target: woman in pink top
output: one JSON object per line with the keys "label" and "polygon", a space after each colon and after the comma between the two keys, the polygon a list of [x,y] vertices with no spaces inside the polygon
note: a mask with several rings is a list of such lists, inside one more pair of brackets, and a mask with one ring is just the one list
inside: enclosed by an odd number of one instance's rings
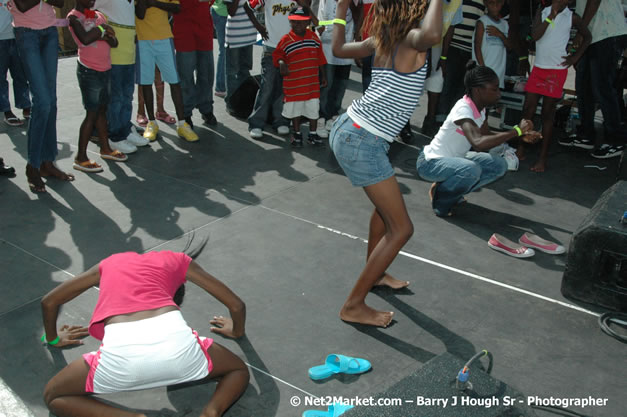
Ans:
{"label": "woman in pink top", "polygon": [[56,90],[58,37],[54,7],[62,8],[65,0],[12,0],[10,7],[14,20],[14,30],[17,48],[31,89],[32,99],[32,108],[28,131],[28,160],[26,168],[26,174],[31,192],[44,193],[46,189],[42,177],[53,177],[67,181],[74,181],[74,176],[61,171],[54,163],[58,152],[56,127],[57,109]]}
{"label": "woman in pink top", "polygon": [[[230,311],[231,318],[215,317],[209,322],[215,326],[209,330],[227,337],[238,338],[245,335],[245,304],[227,286],[205,271],[186,254],[165,251],[140,254],[129,252],[112,255],[87,271],[55,288],[42,299],[42,307],[45,332],[41,339],[55,348],[82,344],[80,338],[90,334],[103,342],[98,351],[86,354],[68,365],[49,381],[44,390],[44,399],[50,410],[57,416],[144,416],[144,414],[118,409],[94,399],[89,395],[152,388],[208,378],[221,378],[214,394],[202,413],[204,417],[220,416],[233,404],[246,388],[249,378],[247,367],[239,357],[210,339],[201,337],[187,325],[179,310],[185,291],[184,282],[188,279],[222,302]],[[56,325],[59,307],[94,286],[100,286],[99,297],[88,329],[80,326],[63,326],[58,331]],[[196,257],[202,249],[203,245],[190,256]]]}

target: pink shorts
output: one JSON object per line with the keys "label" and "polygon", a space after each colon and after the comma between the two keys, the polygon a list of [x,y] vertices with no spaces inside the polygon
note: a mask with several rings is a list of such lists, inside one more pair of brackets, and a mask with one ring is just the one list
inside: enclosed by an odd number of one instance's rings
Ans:
{"label": "pink shorts", "polygon": [[561,98],[563,94],[563,89],[568,73],[568,69],[545,69],[534,66],[525,87],[526,92],[538,94],[544,96],[555,98]]}
{"label": "pink shorts", "polygon": [[145,389],[177,384],[201,379],[209,375],[213,367],[208,351],[214,339],[201,337],[186,324],[179,310],[147,319],[130,322],[109,324],[105,328],[105,335],[99,351],[82,355],[90,368],[85,385],[85,392],[100,394]]}

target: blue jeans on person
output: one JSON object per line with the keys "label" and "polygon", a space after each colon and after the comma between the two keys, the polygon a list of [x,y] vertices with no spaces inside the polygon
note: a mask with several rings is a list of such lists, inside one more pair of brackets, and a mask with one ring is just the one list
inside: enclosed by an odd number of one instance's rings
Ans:
{"label": "blue jeans on person", "polygon": [[23,64],[24,71],[30,86],[32,97],[31,117],[28,128],[28,163],[34,168],[39,169],[42,162],[51,162],[55,160],[58,152],[56,127],[57,107],[56,85],[58,61],[58,34],[56,26],[39,30],[20,27],[16,27],[14,30],[18,52]]}
{"label": "blue jeans on person", "polygon": [[177,66],[181,83],[181,87],[184,109],[184,118],[192,117],[193,108],[198,108],[201,114],[208,114],[213,113],[213,85],[214,77],[213,54],[213,50],[205,51],[196,50],[188,52],[176,52],[176,58]]}
{"label": "blue jeans on person", "polygon": [[226,92],[226,80],[225,76],[226,66],[225,62],[226,58],[225,45],[225,29],[227,20],[227,16],[221,16],[212,8],[211,12],[219,47],[219,51],[216,68],[215,89],[216,92]]}
{"label": "blue jeans on person", "polygon": [[320,89],[320,117],[327,119],[329,119],[339,114],[346,89],[348,84],[348,80],[350,75],[351,65],[340,65],[326,64],[325,69],[327,80],[327,87]]}
{"label": "blue jeans on person", "polygon": [[582,127],[585,138],[594,141],[596,137],[594,118],[596,109],[594,103],[599,103],[603,115],[604,125],[609,138],[619,141],[624,141],[627,133],[621,125],[621,111],[617,92],[614,84],[616,79],[618,59],[623,50],[619,50],[619,37],[612,37],[594,43],[588,46],[576,67],[576,88],[578,109]]}
{"label": "blue jeans on person", "polygon": [[228,107],[229,100],[230,98],[250,75],[250,70],[252,70],[252,51],[253,45],[250,45],[237,48],[226,47],[226,95],[225,100]]}
{"label": "blue jeans on person", "polygon": [[0,40],[0,112],[7,112],[11,110],[9,98],[9,84],[7,78],[7,72],[10,72],[13,82],[13,88],[15,107],[22,109],[29,109],[31,106],[29,87],[20,58],[19,58],[15,39],[9,39],[5,40]]}
{"label": "blue jeans on person", "polygon": [[135,83],[135,63],[128,65],[112,65],[110,76],[111,95],[107,111],[108,131],[110,139],[115,142],[125,140],[131,132],[132,123],[131,122]]}
{"label": "blue jeans on person", "polygon": [[253,111],[248,118],[249,130],[256,128],[263,129],[268,118],[269,111],[272,110],[272,125],[275,129],[281,126],[288,126],[288,121],[282,116],[283,100],[282,78],[279,69],[273,65],[273,61],[272,54],[275,48],[264,46],[261,64],[262,71],[261,76],[261,84],[255,100]]}
{"label": "blue jeans on person", "polygon": [[460,201],[463,196],[488,184],[504,176],[507,171],[507,163],[504,158],[484,152],[468,152],[465,157],[446,157],[427,160],[421,151],[417,161],[417,168],[419,176],[424,180],[438,183],[432,203],[432,208],[437,216],[447,216],[453,207]]}

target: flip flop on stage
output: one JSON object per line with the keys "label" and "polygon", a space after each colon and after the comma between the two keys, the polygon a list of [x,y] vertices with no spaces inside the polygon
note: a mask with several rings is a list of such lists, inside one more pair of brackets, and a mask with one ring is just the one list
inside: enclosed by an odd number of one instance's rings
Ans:
{"label": "flip flop on stage", "polygon": [[309,369],[309,377],[314,380],[319,380],[327,378],[335,374],[341,373],[350,374],[360,374],[366,372],[371,369],[371,363],[365,359],[357,358],[336,354],[331,354],[327,356],[324,365],[315,366]]}
{"label": "flip flop on stage", "polygon": [[313,410],[308,410],[303,413],[301,417],[337,417],[345,413],[345,412],[350,409],[354,407],[350,405],[345,405],[338,403],[336,403],[329,406],[327,411]]}

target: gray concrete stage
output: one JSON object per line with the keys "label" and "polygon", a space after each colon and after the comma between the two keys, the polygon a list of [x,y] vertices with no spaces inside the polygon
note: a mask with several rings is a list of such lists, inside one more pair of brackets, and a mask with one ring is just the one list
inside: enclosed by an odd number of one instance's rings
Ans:
{"label": "gray concrete stage", "polygon": [[[162,123],[160,139],[119,164],[100,161],[95,144],[88,145],[91,157],[106,166],[103,174],[76,173],[75,183],[47,182],[48,195],[30,194],[24,174],[27,146],[25,130],[0,124],[0,156],[19,170],[15,179],[0,178],[1,212],[0,243],[0,376],[4,382],[2,416],[49,415],[41,399],[45,382],[68,362],[99,346],[96,340],[87,337],[84,346],[60,351],[38,343],[43,330],[39,302],[47,291],[115,252],[182,249],[190,232],[211,240],[198,262],[237,292],[248,305],[247,337],[239,341],[215,339],[237,353],[251,368],[251,385],[227,416],[300,416],[305,409],[318,408],[304,405],[306,396],[366,397],[386,390],[429,360],[447,351],[465,360],[484,348],[493,352],[495,363],[492,375],[529,396],[569,398],[607,398],[607,406],[573,410],[600,417],[626,416],[626,346],[600,332],[596,313],[562,298],[559,290],[566,257],[540,253],[527,260],[514,259],[489,249],[486,242],[495,231],[515,240],[526,230],[567,245],[570,237],[601,193],[614,182],[618,159],[598,161],[579,151],[552,146],[548,172],[539,175],[528,171],[536,152],[502,180],[468,197],[469,202],[448,220],[433,216],[427,194],[429,184],[417,178],[415,164],[419,148],[429,141],[417,134],[426,106],[426,98],[412,120],[416,137],[412,146],[395,142],[390,153],[416,232],[392,265],[389,273],[412,282],[409,291],[374,291],[367,300],[374,308],[395,310],[395,322],[388,330],[352,326],[339,320],[338,311],[364,264],[368,222],[372,207],[361,189],[352,188],[327,147],[291,149],[284,138],[269,132],[260,141],[249,139],[246,123],[226,115],[223,100],[216,99],[215,112],[220,124],[213,130],[202,125],[199,113],[194,118],[201,141],[188,144],[177,137],[174,129]],[[106,397],[107,401],[147,412],[150,416],[197,415],[214,390],[215,384],[127,393]],[[59,61],[59,165],[70,172],[83,110],[75,74],[76,58]],[[335,377],[316,383],[308,379],[307,368],[321,363],[330,352],[369,358],[373,370],[365,375]],[[210,316],[227,312],[224,307],[190,283],[183,311],[191,326],[208,334]],[[98,294],[94,288],[64,307],[58,323],[87,324]],[[360,93],[360,74],[354,71],[345,100],[346,105]],[[420,395],[421,387],[408,387],[408,399]],[[254,73],[258,72],[259,52],[257,48]]]}

